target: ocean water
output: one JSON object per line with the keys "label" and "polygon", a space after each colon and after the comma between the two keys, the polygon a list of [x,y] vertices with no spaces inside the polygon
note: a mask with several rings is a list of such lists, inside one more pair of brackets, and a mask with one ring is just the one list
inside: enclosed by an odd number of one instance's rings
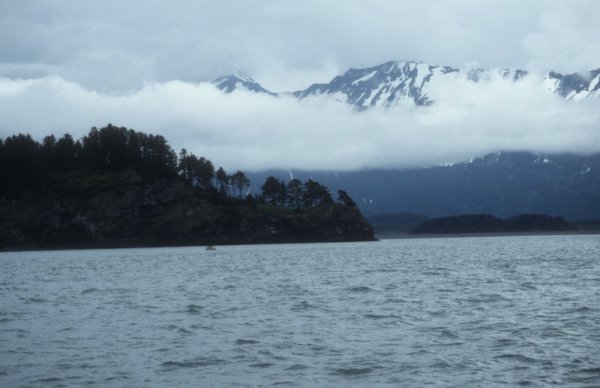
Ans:
{"label": "ocean water", "polygon": [[272,386],[486,386],[549,386],[600,387],[600,236],[536,236],[384,240],[370,243],[228,246],[210,252],[201,247],[178,248],[59,251],[0,253],[0,387],[94,386],[113,387]]}

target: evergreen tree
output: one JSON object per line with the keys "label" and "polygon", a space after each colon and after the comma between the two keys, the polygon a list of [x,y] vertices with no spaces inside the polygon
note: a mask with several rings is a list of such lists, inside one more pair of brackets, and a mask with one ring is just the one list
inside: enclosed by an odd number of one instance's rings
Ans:
{"label": "evergreen tree", "polygon": [[231,177],[231,183],[234,189],[237,193],[239,198],[241,199],[244,193],[249,190],[250,186],[250,182],[244,173],[238,170]]}
{"label": "evergreen tree", "polygon": [[184,179],[189,181],[191,179],[190,172],[189,161],[189,157],[185,148],[182,148],[179,154],[178,171],[178,172]]}
{"label": "evergreen tree", "polygon": [[205,157],[200,157],[197,161],[194,167],[194,174],[197,178],[200,186],[205,189],[212,188],[215,171],[214,166],[211,161],[204,158]]}
{"label": "evergreen tree", "polygon": [[215,178],[218,192],[222,194],[222,195],[226,195],[228,193],[229,181],[229,177],[225,171],[222,167],[218,167],[220,168],[217,170]]}
{"label": "evergreen tree", "polygon": [[126,161],[127,159],[127,165],[139,171],[142,167],[141,146],[139,138],[139,134],[135,131],[131,129],[127,131],[127,142],[126,146],[127,152]]}
{"label": "evergreen tree", "polygon": [[315,181],[309,179],[304,186],[304,202],[305,206],[311,207],[334,202],[328,189],[324,186]]}
{"label": "evergreen tree", "polygon": [[284,182],[280,180],[273,176],[269,176],[265,181],[261,188],[262,197],[265,202],[272,205],[285,205],[286,199],[286,187]]}
{"label": "evergreen tree", "polygon": [[38,178],[43,169],[44,164],[41,159],[40,144],[33,140],[30,135],[19,134],[6,138],[2,147],[2,160],[3,164],[0,169],[3,171],[2,192],[10,195],[18,193],[21,187],[38,183]]}
{"label": "evergreen tree", "polygon": [[145,135],[142,144],[142,154],[144,161],[144,167],[142,173],[156,177],[164,177],[176,175],[177,163],[177,156],[167,143],[163,136],[159,135]]}
{"label": "evergreen tree", "polygon": [[100,141],[98,129],[96,127],[92,127],[87,136],[82,137],[82,151],[80,159],[81,165],[89,169],[95,170],[100,169],[103,165],[103,157],[100,150]]}
{"label": "evergreen tree", "polygon": [[47,168],[51,170],[56,170],[55,149],[56,143],[56,139],[54,135],[49,135],[44,137],[42,142],[41,149],[41,156],[43,164]]}
{"label": "evergreen tree", "polygon": [[292,179],[287,185],[287,199],[289,206],[299,209],[302,207],[303,203],[304,189],[303,185],[301,181],[297,179]]}
{"label": "evergreen tree", "polygon": [[73,139],[71,135],[67,133],[61,138],[57,141],[53,151],[54,157],[54,167],[56,171],[63,172],[71,171],[77,167],[77,149],[76,144]]}
{"label": "evergreen tree", "polygon": [[203,157],[198,158],[192,153],[188,154],[185,148],[180,151],[179,157],[178,172],[184,179],[192,183],[194,185],[206,189],[213,187],[213,180],[215,175],[214,166],[211,161]]}
{"label": "evergreen tree", "polygon": [[348,195],[346,191],[342,190],[338,190],[339,200],[341,202],[346,206],[354,207],[357,205],[356,204],[352,198]]}
{"label": "evergreen tree", "polygon": [[110,124],[99,130],[99,145],[102,161],[100,169],[105,170],[116,171],[124,169],[126,167],[127,157],[127,132],[126,128],[113,126],[112,124]]}

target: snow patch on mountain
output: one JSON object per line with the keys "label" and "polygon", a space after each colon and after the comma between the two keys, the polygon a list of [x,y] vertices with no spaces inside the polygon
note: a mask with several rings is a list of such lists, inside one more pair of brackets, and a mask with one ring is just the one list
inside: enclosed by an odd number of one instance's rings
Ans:
{"label": "snow patch on mountain", "polygon": [[596,69],[586,74],[582,74],[576,73],[567,75],[563,75],[555,72],[551,72],[546,75],[545,85],[550,92],[561,96],[568,100],[580,101],[589,97],[600,97],[600,69]]}
{"label": "snow patch on mountain", "polygon": [[275,96],[276,94],[264,88],[257,82],[249,76],[241,73],[236,74],[222,77],[215,79],[212,83],[218,88],[226,93],[230,93],[238,89],[242,89],[253,92],[260,93],[264,93],[269,94]]}
{"label": "snow patch on mountain", "polygon": [[406,61],[391,61],[374,67],[359,69],[351,69],[326,84],[314,84],[304,90],[294,92],[293,95],[301,99],[314,96],[325,95],[335,95],[341,92],[347,96],[347,102],[361,109],[377,106],[389,106],[403,100],[408,100],[417,105],[428,105],[432,103],[426,92],[427,86],[434,75],[444,75],[459,70],[448,67],[434,66],[422,62]]}
{"label": "snow patch on mountain", "polygon": [[468,81],[474,85],[487,86],[493,83],[497,86],[499,81],[507,86],[534,78],[536,82],[540,82],[540,89],[550,94],[556,94],[568,100],[578,101],[591,97],[600,97],[600,68],[584,75],[575,73],[566,75],[551,72],[542,77],[517,69],[485,69],[475,68],[459,69],[446,66],[438,66],[416,61],[391,61],[373,67],[356,69],[351,68],[344,73],[333,78],[330,82],[314,84],[305,89],[289,93],[276,94],[267,90],[249,76],[241,74],[222,77],[212,82],[227,94],[237,89],[243,89],[259,93],[266,93],[273,96],[290,95],[300,99],[328,96],[337,101],[345,102],[363,110],[374,107],[387,107],[395,105],[409,103],[419,106],[430,106],[440,97],[438,92],[449,87],[457,86],[456,82]]}
{"label": "snow patch on mountain", "polygon": [[374,71],[352,82],[352,85],[357,85],[362,82],[364,82],[370,79],[377,74],[377,71]]}

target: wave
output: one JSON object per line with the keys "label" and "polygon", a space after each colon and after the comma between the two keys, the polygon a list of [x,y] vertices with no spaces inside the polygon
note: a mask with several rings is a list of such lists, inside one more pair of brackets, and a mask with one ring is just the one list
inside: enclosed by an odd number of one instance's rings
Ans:
{"label": "wave", "polygon": [[365,286],[355,286],[357,287],[352,287],[348,288],[348,291],[353,292],[368,292],[375,291],[375,290],[369,287]]}
{"label": "wave", "polygon": [[166,361],[160,364],[163,369],[172,370],[182,368],[197,368],[201,367],[217,365],[221,364],[225,362],[224,360],[217,358],[210,357],[206,358],[201,358],[192,360],[180,361]]}

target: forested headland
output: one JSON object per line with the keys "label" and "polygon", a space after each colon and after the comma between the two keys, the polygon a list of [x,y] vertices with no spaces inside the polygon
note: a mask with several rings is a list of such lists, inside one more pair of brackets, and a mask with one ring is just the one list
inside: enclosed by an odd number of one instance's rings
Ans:
{"label": "forested headland", "polygon": [[25,133],[0,139],[0,238],[0,248],[7,249],[218,244],[373,240],[373,231],[347,193],[340,189],[336,201],[327,188],[314,180],[301,181],[293,179],[286,183],[274,177],[267,178],[258,194],[252,194],[249,180],[243,171],[226,172],[222,167],[217,167],[209,160],[182,149],[176,154],[163,136],[149,134],[109,124],[102,128],[92,128],[88,134],[77,140],[67,133],[59,137],[47,135],[40,143]]}

